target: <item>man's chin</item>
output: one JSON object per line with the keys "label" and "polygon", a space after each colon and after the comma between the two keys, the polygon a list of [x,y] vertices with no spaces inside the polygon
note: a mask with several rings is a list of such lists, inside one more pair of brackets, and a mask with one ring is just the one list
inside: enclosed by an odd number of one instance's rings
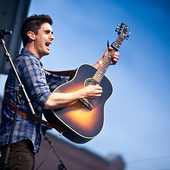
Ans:
{"label": "man's chin", "polygon": [[50,51],[47,51],[43,54],[45,55],[49,55],[50,53]]}

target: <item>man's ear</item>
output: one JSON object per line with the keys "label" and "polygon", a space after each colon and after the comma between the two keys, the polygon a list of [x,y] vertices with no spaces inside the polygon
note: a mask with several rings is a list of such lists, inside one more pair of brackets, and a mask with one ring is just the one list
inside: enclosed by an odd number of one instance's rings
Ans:
{"label": "man's ear", "polygon": [[31,40],[34,40],[35,38],[35,33],[31,31],[29,31],[28,30],[27,35]]}

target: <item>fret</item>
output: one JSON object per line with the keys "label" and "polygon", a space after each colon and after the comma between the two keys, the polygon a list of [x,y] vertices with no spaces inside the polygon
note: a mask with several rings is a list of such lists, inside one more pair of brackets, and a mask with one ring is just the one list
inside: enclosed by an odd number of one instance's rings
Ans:
{"label": "fret", "polygon": [[104,75],[110,64],[111,60],[111,54],[110,51],[104,60],[101,65],[98,69],[93,77],[93,78],[96,82],[100,83]]}
{"label": "fret", "polygon": [[116,41],[112,46],[117,52],[119,48],[123,41],[123,38],[119,36]]}

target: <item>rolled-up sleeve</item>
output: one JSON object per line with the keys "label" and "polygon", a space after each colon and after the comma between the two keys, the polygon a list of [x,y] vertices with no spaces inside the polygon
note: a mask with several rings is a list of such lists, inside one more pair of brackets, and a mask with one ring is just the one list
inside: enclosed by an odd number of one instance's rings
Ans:
{"label": "rolled-up sleeve", "polygon": [[32,104],[33,104],[35,110],[39,110],[38,107],[39,107],[43,108],[46,102],[51,94],[49,87],[46,80],[46,76],[41,64],[41,63],[38,58],[37,58],[33,56],[25,56],[21,59],[23,60],[19,66],[18,69],[20,70],[22,81],[24,85]]}

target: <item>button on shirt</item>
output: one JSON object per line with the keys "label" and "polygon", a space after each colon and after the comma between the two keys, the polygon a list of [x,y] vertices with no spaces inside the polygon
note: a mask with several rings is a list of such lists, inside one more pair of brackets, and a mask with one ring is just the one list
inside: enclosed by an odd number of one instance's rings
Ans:
{"label": "button on shirt", "polygon": [[[36,117],[42,118],[43,107],[54,89],[58,86],[66,82],[68,78],[65,78],[45,72],[42,67],[42,64],[38,58],[32,53],[28,49],[23,48],[20,55],[17,56],[14,62],[15,67],[20,78],[24,86],[35,112]],[[13,135],[12,142],[13,143],[20,141],[24,139],[30,139],[34,146],[33,152],[36,153],[39,151],[39,147],[41,139],[40,130],[41,132],[41,124],[38,123],[19,114],[17,114],[17,118],[15,127]],[[10,108],[5,99],[4,98],[2,105],[2,109],[1,116],[2,122],[0,126],[0,146],[8,144],[10,133],[15,112]],[[5,86],[6,94],[9,100],[12,104],[16,105],[16,93],[19,92],[19,85],[15,75],[13,69],[10,69],[8,77]],[[27,113],[32,114],[25,98],[26,97],[22,97],[20,109]]]}

